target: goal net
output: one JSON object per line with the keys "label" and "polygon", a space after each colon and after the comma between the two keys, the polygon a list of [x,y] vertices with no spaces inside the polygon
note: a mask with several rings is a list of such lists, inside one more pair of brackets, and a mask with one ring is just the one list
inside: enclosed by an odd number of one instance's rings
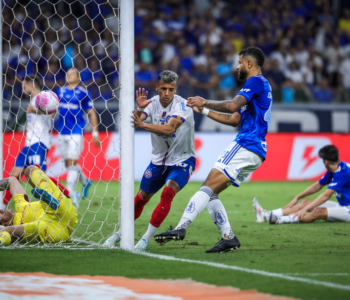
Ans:
{"label": "goal net", "polygon": [[[133,198],[134,188],[132,180],[133,172],[133,132],[130,121],[130,113],[134,106],[133,97],[134,88],[133,73],[120,71],[122,67],[120,41],[121,29],[120,22],[122,6],[126,3],[125,13],[132,17],[130,23],[132,37],[125,43],[132,47],[133,39],[133,1],[123,0],[83,0],[79,1],[61,0],[4,0],[1,7],[2,49],[1,53],[2,77],[1,141],[2,145],[2,178],[6,178],[29,165],[39,165],[48,176],[57,180],[69,189],[70,197],[79,201],[78,222],[74,228],[69,242],[53,241],[49,233],[45,243],[32,239],[14,243],[9,247],[92,247],[101,245],[105,239],[120,229],[120,194],[127,204],[123,206],[125,222],[124,231],[129,226],[130,238],[126,247],[130,249],[133,238]],[[34,92],[30,88],[30,79],[35,79],[32,84],[39,83],[42,91],[51,91],[57,94],[60,100],[59,107],[55,116],[51,116],[52,128],[48,128],[47,118],[43,117],[35,112]],[[20,181],[31,202],[39,201],[31,195],[31,187],[23,174]],[[72,68],[79,74],[80,82],[77,86],[66,76]],[[6,203],[6,192],[2,192],[7,209],[17,210],[13,199]],[[130,165],[131,169],[124,171],[121,160]],[[120,111],[124,105],[124,112],[130,111],[128,116],[122,115],[120,120]],[[50,141],[45,140],[45,131],[50,130]],[[123,105],[119,99],[129,97],[129,102]],[[133,47],[131,52],[126,60],[133,59]],[[129,149],[119,149],[123,142]],[[76,175],[74,189],[70,184]],[[127,30],[124,34],[130,34],[130,28],[123,27]],[[28,138],[29,133],[37,138]],[[59,220],[64,217],[56,216]],[[77,128],[82,129],[82,134]]]}

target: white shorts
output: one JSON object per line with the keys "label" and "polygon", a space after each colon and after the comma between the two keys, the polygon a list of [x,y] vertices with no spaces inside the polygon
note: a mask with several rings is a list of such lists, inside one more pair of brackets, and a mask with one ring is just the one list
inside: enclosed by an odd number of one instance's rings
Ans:
{"label": "white shorts", "polygon": [[83,135],[78,134],[68,135],[59,135],[59,147],[62,158],[65,160],[67,159],[78,160],[83,149],[83,144],[84,140],[83,139]]}
{"label": "white shorts", "polygon": [[350,222],[350,206],[342,206],[340,205],[336,202],[330,201],[326,201],[326,202],[319,206],[317,207],[322,208],[327,208],[327,220],[333,222]]}
{"label": "white shorts", "polygon": [[253,172],[262,164],[263,158],[257,154],[253,152],[246,149],[236,142],[232,142],[222,153],[213,167],[221,172],[225,175],[230,179],[229,185],[233,185],[237,187]]}

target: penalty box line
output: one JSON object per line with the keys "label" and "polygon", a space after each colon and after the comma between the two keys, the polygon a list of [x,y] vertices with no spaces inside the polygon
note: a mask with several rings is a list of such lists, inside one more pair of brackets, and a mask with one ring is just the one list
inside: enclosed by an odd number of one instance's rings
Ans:
{"label": "penalty box line", "polygon": [[205,261],[194,260],[178,258],[171,256],[161,255],[140,251],[133,251],[134,254],[141,255],[153,258],[170,261],[177,261],[197,264],[204,265],[217,268],[234,270],[248,273],[260,275],[268,277],[273,277],[286,280],[299,282],[311,284],[333,288],[350,291],[350,286],[346,285],[337,284],[335,283],[316,280],[305,278],[292,276],[264,271],[240,267]]}

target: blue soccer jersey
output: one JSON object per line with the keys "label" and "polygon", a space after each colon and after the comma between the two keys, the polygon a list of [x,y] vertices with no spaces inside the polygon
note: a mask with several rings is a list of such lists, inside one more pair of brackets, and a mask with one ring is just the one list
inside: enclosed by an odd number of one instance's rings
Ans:
{"label": "blue soccer jersey", "polygon": [[72,90],[65,87],[59,88],[56,93],[60,99],[59,114],[59,125],[58,132],[65,135],[68,134],[83,134],[86,123],[85,114],[84,110],[89,110],[93,108],[93,106],[91,98],[91,94],[83,87],[78,86]]}
{"label": "blue soccer jersey", "polygon": [[350,206],[350,164],[341,161],[338,166],[337,170],[333,173],[329,171],[318,181],[322,185],[329,185],[328,188],[329,189],[335,190],[335,194],[338,201],[340,205],[345,206]]}
{"label": "blue soccer jersey", "polygon": [[238,111],[241,115],[240,130],[235,140],[238,143],[247,149],[261,156],[265,159],[266,158],[267,146],[265,139],[270,124],[272,108],[272,92],[268,81],[261,74],[248,79],[243,87],[238,94],[246,98],[248,102]]}

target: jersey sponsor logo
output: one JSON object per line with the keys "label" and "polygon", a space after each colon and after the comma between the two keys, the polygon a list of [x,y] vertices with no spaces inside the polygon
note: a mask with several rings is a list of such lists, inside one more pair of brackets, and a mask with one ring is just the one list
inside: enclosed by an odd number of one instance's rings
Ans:
{"label": "jersey sponsor logo", "polygon": [[184,111],[186,110],[185,102],[180,102],[181,110]]}
{"label": "jersey sponsor logo", "polygon": [[186,209],[186,212],[189,213],[193,213],[195,209],[195,202],[193,201],[191,201],[188,205]]}
{"label": "jersey sponsor logo", "polygon": [[336,186],[338,184],[335,182],[331,183],[330,182],[329,186]]}
{"label": "jersey sponsor logo", "polygon": [[60,102],[60,107],[68,109],[72,109],[76,110],[74,109],[79,109],[79,105],[77,104],[70,103],[66,103]]}
{"label": "jersey sponsor logo", "polygon": [[325,168],[323,163],[318,154],[319,149],[326,145],[332,144],[332,142],[329,138],[325,137],[295,137],[293,142],[287,175],[287,180],[298,180],[311,179],[320,176],[325,172]]}
{"label": "jersey sponsor logo", "polygon": [[251,90],[249,89],[241,89],[240,92],[249,92]]}
{"label": "jersey sponsor logo", "polygon": [[219,210],[217,213],[216,217],[216,221],[215,224],[224,225],[227,221],[225,216],[223,212]]}
{"label": "jersey sponsor logo", "polygon": [[150,178],[152,177],[152,172],[150,168],[146,170],[145,173],[145,178],[149,179]]}

